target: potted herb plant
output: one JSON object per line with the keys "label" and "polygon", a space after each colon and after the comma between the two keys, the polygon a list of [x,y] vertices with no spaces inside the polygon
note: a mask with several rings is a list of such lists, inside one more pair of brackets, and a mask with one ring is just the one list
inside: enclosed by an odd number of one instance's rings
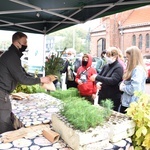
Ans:
{"label": "potted herb plant", "polygon": [[45,69],[45,75],[54,75],[58,77],[58,81],[60,78],[60,71],[63,67],[64,60],[63,60],[62,56],[64,52],[66,49],[66,48],[60,53],[55,54],[57,55],[52,54],[49,58],[47,57],[46,56]]}

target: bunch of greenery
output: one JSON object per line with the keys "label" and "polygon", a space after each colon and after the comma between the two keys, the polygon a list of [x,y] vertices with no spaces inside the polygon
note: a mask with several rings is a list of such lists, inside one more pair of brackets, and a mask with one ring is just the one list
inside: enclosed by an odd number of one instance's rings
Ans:
{"label": "bunch of greenery", "polygon": [[58,76],[58,79],[60,79],[60,72],[63,68],[64,66],[63,67],[64,61],[62,58],[62,56],[64,52],[66,49],[66,48],[59,54],[58,52],[57,55],[52,55],[49,59],[48,57],[46,58],[45,67],[45,75],[50,75],[50,74]]}
{"label": "bunch of greenery", "polygon": [[33,85],[24,85],[18,84],[16,88],[13,92],[14,93],[22,92],[30,94],[33,93],[43,93],[41,92],[46,93],[46,92],[39,84]]}
{"label": "bunch of greenery", "polygon": [[135,122],[136,123],[135,132],[133,136],[132,135],[132,139],[135,150],[150,150],[150,96],[147,94],[140,92],[135,92],[135,96],[139,97],[137,102],[132,102],[127,110],[127,115],[131,117]]}
{"label": "bunch of greenery", "polygon": [[109,118],[112,112],[113,105],[112,101],[109,100],[103,101],[102,105],[104,108],[93,106],[95,105],[90,105],[92,104],[83,98],[77,97],[68,97],[70,98],[66,98],[65,103],[63,103],[63,105],[60,109],[60,113],[65,117],[70,124],[72,124],[75,129],[78,129],[83,132],[87,130],[91,127],[93,127],[93,128],[99,125],[103,125],[107,118]]}
{"label": "bunch of greenery", "polygon": [[62,89],[51,92],[50,93],[51,96],[56,97],[56,98],[61,100],[64,101],[67,99],[65,98],[72,97],[79,97],[80,96],[77,88],[70,88],[67,90],[60,90]]}

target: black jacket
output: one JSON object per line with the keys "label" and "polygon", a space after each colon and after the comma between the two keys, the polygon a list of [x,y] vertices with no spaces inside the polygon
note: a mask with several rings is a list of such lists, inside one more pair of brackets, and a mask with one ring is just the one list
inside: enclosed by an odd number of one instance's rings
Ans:
{"label": "black jacket", "polygon": [[98,81],[102,82],[102,87],[98,94],[99,94],[99,100],[109,99],[113,100],[122,98],[121,97],[121,93],[119,89],[119,84],[122,80],[123,74],[123,68],[119,62],[117,61],[116,61],[112,64],[108,64],[104,66],[98,76],[96,77],[96,81]]}
{"label": "black jacket", "polygon": [[26,73],[23,67],[22,68],[20,57],[21,59],[22,53],[12,44],[7,51],[2,54],[0,58],[0,90],[4,91],[8,93],[10,93],[16,88],[17,84],[18,83],[26,85],[31,85],[40,83],[40,78],[36,78],[32,77]]}

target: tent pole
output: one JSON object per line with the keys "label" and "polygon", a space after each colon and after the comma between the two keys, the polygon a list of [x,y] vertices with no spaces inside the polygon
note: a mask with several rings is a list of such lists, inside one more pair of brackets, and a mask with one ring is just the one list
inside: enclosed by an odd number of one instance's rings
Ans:
{"label": "tent pole", "polygon": [[46,34],[44,34],[43,39],[43,52],[42,50],[43,54],[43,76],[45,76],[45,58],[46,44]]}

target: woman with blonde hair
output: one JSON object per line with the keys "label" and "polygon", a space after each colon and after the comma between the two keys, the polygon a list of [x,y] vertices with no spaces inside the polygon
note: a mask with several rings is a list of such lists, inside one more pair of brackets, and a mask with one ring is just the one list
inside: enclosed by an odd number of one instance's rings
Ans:
{"label": "woman with blonde hair", "polygon": [[121,100],[121,103],[120,112],[125,113],[125,110],[129,107],[132,102],[137,101],[137,97],[134,94],[135,91],[145,91],[145,85],[147,74],[147,72],[144,64],[143,59],[141,52],[139,48],[135,46],[130,46],[132,47],[127,48],[126,53],[127,65],[126,70],[123,76],[123,80],[119,87],[122,92],[123,92]]}

